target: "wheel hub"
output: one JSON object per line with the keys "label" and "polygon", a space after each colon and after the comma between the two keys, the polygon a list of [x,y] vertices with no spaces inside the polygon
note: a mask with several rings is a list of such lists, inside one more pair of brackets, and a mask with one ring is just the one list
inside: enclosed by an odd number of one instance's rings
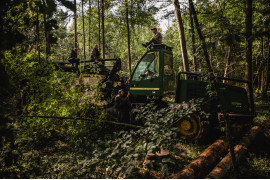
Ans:
{"label": "wheel hub", "polygon": [[192,136],[196,135],[196,134],[198,130],[198,124],[197,120],[193,117],[185,117],[184,119],[180,120],[179,124],[178,125],[180,133],[181,134],[185,136]]}
{"label": "wheel hub", "polygon": [[190,121],[186,120],[184,120],[181,124],[180,126],[182,127],[180,128],[186,131],[190,130],[192,125],[191,125]]}

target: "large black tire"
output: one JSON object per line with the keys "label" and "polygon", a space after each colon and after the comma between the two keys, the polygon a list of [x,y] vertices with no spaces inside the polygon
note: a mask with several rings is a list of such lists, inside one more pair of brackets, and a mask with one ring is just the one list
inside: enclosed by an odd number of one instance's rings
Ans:
{"label": "large black tire", "polygon": [[179,134],[182,136],[184,136],[187,141],[199,144],[205,143],[209,134],[210,125],[209,121],[206,120],[202,118],[197,114],[195,113],[193,113],[181,118],[176,118],[175,123],[179,130]]}

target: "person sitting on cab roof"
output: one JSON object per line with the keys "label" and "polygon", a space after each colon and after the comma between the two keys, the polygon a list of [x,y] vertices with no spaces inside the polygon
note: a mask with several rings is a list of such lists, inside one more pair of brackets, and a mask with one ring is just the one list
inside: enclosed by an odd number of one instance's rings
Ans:
{"label": "person sitting on cab roof", "polygon": [[153,43],[154,44],[161,44],[162,42],[162,37],[161,33],[157,31],[157,28],[153,28],[151,29],[154,35],[149,41],[143,44],[141,44],[145,47],[146,47],[151,44]]}

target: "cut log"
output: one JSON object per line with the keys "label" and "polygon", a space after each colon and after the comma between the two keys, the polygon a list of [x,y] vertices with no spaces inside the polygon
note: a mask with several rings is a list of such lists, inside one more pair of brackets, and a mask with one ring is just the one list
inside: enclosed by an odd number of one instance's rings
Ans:
{"label": "cut log", "polygon": [[[206,179],[221,179],[225,177],[228,172],[232,169],[233,165],[231,155],[229,152],[220,162],[207,176]],[[236,145],[234,148],[235,155],[236,161],[239,161],[239,159],[242,155],[246,153],[247,149],[245,146],[241,145]]]}
{"label": "cut log", "polygon": [[194,179],[198,178],[205,177],[211,168],[213,168],[218,161],[219,159],[220,161],[221,156],[226,150],[228,146],[224,141],[220,139],[216,141],[210,146],[200,155],[184,169],[178,173],[175,174],[171,177],[174,179]]}
{"label": "cut log", "polygon": [[[228,173],[232,170],[233,166],[230,153],[228,153],[213,170],[208,174],[206,178],[209,179],[224,179]],[[239,161],[247,151],[247,148],[256,137],[260,131],[261,130],[260,127],[256,126],[254,126],[250,131],[248,136],[244,137],[242,141],[244,143],[241,145],[236,145],[234,148],[235,153],[236,157],[236,160]]]}

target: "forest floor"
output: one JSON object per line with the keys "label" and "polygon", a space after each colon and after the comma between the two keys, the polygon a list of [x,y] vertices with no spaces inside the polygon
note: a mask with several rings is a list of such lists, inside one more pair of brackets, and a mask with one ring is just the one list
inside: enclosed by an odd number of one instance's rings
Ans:
{"label": "forest floor", "polygon": [[[72,146],[65,142],[65,140],[56,138],[39,144],[38,146],[26,145],[31,144],[31,140],[27,139],[23,140],[25,145],[18,148],[17,155],[19,155],[15,161],[13,161],[13,165],[7,168],[0,168],[0,177],[7,178],[106,178],[108,173],[109,173],[98,167],[93,166],[93,159],[90,157],[95,153],[81,147]],[[229,175],[229,178],[270,178],[270,111],[269,113],[270,105],[270,99],[266,100],[257,97],[256,102],[256,107],[257,116],[254,120],[254,124],[260,126],[263,130],[251,146],[247,155],[246,158],[242,159],[239,165],[239,172],[233,172]],[[184,156],[187,156],[181,160],[182,165],[179,167],[184,167],[198,156],[208,145],[201,145],[187,144],[183,146],[185,149]],[[138,174],[137,178],[152,178],[156,176],[144,176],[140,177]],[[97,174],[93,174],[94,171]],[[182,169],[177,169],[178,171]]]}

